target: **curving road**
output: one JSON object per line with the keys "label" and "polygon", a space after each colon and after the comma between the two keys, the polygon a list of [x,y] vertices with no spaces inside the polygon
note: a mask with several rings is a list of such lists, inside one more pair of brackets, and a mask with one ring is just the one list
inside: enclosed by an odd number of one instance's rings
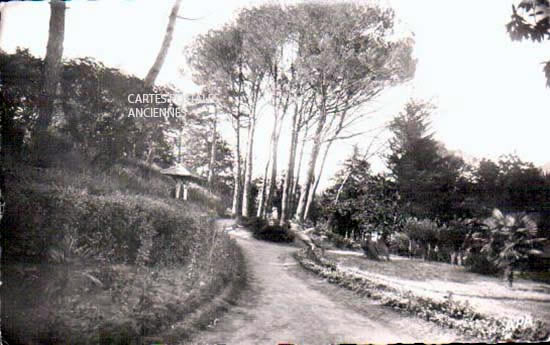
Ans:
{"label": "curving road", "polygon": [[[302,269],[291,255],[298,248],[254,240],[246,230],[232,228],[229,232],[237,241],[241,247],[246,258],[249,283],[237,305],[224,314],[221,319],[193,339],[192,344],[331,344],[354,343],[412,343],[416,342],[441,343],[465,340],[450,330],[440,328],[432,324],[416,318],[404,316],[365,298],[360,298],[352,292],[333,285]],[[227,227],[231,225],[230,221],[221,221],[220,226]]]}

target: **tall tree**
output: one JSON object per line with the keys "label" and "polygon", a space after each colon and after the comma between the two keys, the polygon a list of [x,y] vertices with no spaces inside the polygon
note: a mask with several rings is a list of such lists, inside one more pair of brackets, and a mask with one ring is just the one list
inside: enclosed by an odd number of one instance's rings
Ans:
{"label": "tall tree", "polygon": [[194,71],[193,78],[199,85],[203,85],[208,91],[211,97],[215,99],[220,112],[227,114],[235,133],[234,158],[234,184],[232,213],[234,217],[242,215],[242,191],[243,187],[242,178],[241,136],[242,120],[244,113],[245,84],[244,73],[244,60],[242,32],[233,26],[227,24],[222,30],[211,30],[207,34],[199,36],[189,50],[188,60]]}
{"label": "tall tree", "polygon": [[160,49],[155,61],[149,70],[145,78],[145,83],[146,87],[150,87],[154,85],[156,79],[164,63],[166,57],[173,38],[173,34],[181,3],[181,0],[176,0],[173,6],[170,14],[168,23],[163,41]]}
{"label": "tall tree", "polygon": [[[293,210],[294,199],[296,195],[296,188],[299,182],[299,173],[303,155],[303,151],[307,135],[309,123],[312,117],[312,112],[306,110],[313,108],[308,106],[312,104],[312,98],[302,87],[298,86],[294,92],[293,99],[294,109],[292,118],[291,129],[291,139],[289,151],[289,158],[287,164],[286,174],[284,179],[281,203],[281,209],[280,224],[283,225],[291,218]],[[298,149],[300,133],[304,131],[300,152],[298,155]],[[296,161],[299,156],[298,162]]]}
{"label": "tall tree", "polygon": [[408,80],[415,72],[415,62],[411,57],[412,41],[404,40],[395,42],[388,39],[392,33],[394,13],[390,10],[384,10],[375,6],[366,6],[348,3],[343,3],[335,5],[315,4],[302,4],[295,7],[298,29],[302,38],[297,68],[300,78],[307,82],[316,95],[316,110],[318,114],[312,141],[312,148],[308,163],[300,199],[296,213],[296,219],[302,222],[305,218],[307,202],[314,180],[317,160],[320,150],[326,125],[331,123],[331,116],[359,107],[371,100],[387,87]]}
{"label": "tall tree", "polygon": [[462,175],[464,163],[461,159],[447,152],[442,145],[435,140],[430,130],[429,118],[434,108],[430,103],[419,101],[410,101],[405,107],[404,111],[391,122],[390,129],[394,135],[390,142],[390,152],[387,162],[393,176],[396,180],[403,202],[407,204],[407,209],[412,216],[423,218],[452,218],[461,200],[454,199],[462,196],[458,189]]}
{"label": "tall tree", "polygon": [[265,197],[261,198],[258,206],[260,215],[263,215],[263,211],[271,209],[277,180],[278,160],[278,148],[283,122],[290,102],[292,70],[292,63],[294,59],[294,45],[291,39],[291,30],[290,21],[287,17],[288,13],[280,6],[274,5],[265,5],[249,11],[248,16],[248,25],[249,29],[259,34],[259,41],[256,45],[267,76],[266,81],[266,91],[270,93],[271,103],[273,110],[273,124],[270,142],[269,160],[270,164],[268,176],[265,176]]}
{"label": "tall tree", "polygon": [[431,192],[430,175],[431,170],[438,161],[437,144],[429,130],[429,118],[434,107],[429,103],[418,101],[411,101],[405,105],[405,110],[391,122],[390,129],[394,136],[390,141],[390,148],[391,152],[387,159],[388,166],[398,184],[400,193],[406,202],[410,203],[413,215],[420,217],[426,217],[428,211],[424,209],[425,204],[430,201],[429,196]]}
{"label": "tall tree", "polygon": [[264,82],[267,74],[265,60],[267,54],[269,54],[269,49],[274,49],[269,44],[265,45],[265,38],[262,32],[256,29],[262,26],[254,25],[263,18],[257,17],[254,10],[244,10],[240,14],[236,21],[235,26],[242,34],[242,38],[243,67],[241,72],[241,76],[244,81],[243,86],[243,104],[246,110],[248,131],[246,152],[245,157],[245,168],[243,185],[242,204],[242,217],[248,217],[252,216],[253,205],[252,190],[252,183],[254,163],[254,145],[256,126],[258,119],[258,105],[264,93]]}
{"label": "tall tree", "polygon": [[62,65],[63,45],[65,29],[65,17],[66,5],[64,1],[56,0],[50,0],[50,7],[51,11],[49,25],[49,34],[46,52],[41,95],[41,105],[39,110],[39,114],[35,129],[35,133],[39,135],[43,134],[50,125],[54,108],[54,101],[57,93],[61,70]]}

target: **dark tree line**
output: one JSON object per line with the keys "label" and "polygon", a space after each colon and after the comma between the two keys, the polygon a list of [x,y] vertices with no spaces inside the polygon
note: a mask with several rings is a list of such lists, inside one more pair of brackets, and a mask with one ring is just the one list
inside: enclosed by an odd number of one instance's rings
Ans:
{"label": "dark tree line", "polygon": [[540,247],[550,239],[550,177],[540,169],[514,155],[503,155],[496,163],[485,158],[475,165],[468,164],[460,157],[446,150],[443,144],[436,141],[430,129],[430,115],[434,108],[430,103],[412,100],[406,105],[404,111],[394,118],[389,127],[393,135],[389,143],[389,152],[386,157],[389,174],[373,174],[367,159],[356,150],[335,177],[333,186],[327,189],[323,195],[320,205],[325,223],[330,231],[355,240],[378,234],[387,242],[392,244],[396,252],[422,256],[427,259],[434,259],[466,264],[475,270],[487,272],[522,267],[542,253]]}
{"label": "dark tree line", "polygon": [[[71,60],[62,64],[58,87],[63,91],[54,99],[49,128],[44,134],[48,139],[40,143],[40,147],[31,147],[33,134],[40,128],[40,117],[42,107],[40,83],[44,61],[31,55],[25,50],[19,50],[13,54],[0,53],[0,59],[2,86],[2,151],[6,153],[10,152],[17,155],[25,151],[41,158],[41,154],[55,153],[58,144],[66,137],[68,148],[76,147],[88,153],[92,160],[107,164],[123,157],[134,158],[167,164],[172,161],[172,149],[165,135],[165,129],[181,125],[181,120],[175,117],[167,117],[168,121],[132,117],[128,116],[131,108],[148,106],[145,104],[131,104],[128,100],[128,94],[147,93],[155,93],[154,89],[145,87],[143,81],[135,77],[126,75],[89,58]],[[174,107],[178,105],[165,103],[162,107]],[[157,93],[166,93],[170,91],[159,89]]]}

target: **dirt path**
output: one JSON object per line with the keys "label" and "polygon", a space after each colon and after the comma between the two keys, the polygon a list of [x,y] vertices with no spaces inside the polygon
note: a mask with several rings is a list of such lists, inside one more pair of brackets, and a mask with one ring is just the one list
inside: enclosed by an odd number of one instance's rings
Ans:
{"label": "dirt path", "polygon": [[[299,266],[291,255],[298,248],[254,240],[246,230],[236,229],[229,231],[242,248],[247,262],[247,271],[249,275],[249,285],[238,304],[207,330],[199,334],[191,343],[196,344],[278,344],[283,343],[312,344],[422,342],[439,343],[463,339],[450,331],[438,328],[434,325],[412,317],[406,317],[358,296],[351,292],[332,285],[305,271]],[[220,226],[229,226],[228,221],[224,221]]]}

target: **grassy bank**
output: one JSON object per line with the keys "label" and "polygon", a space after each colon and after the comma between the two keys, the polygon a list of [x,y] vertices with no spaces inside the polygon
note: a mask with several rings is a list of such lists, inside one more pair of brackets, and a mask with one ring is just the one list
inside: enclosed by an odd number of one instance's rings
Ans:
{"label": "grassy bank", "polygon": [[[212,221],[217,215],[215,209],[224,209],[198,187],[193,190],[191,201],[184,202],[170,198],[173,182],[148,165],[140,162],[125,160],[108,167],[95,167],[73,150],[50,159],[46,168],[19,161],[7,166],[5,195],[8,206],[2,222],[2,301],[2,335],[11,344],[137,344],[148,337],[161,334],[213,299],[239,276],[242,259],[234,242],[216,229]],[[186,325],[183,336],[205,322],[204,315],[197,324]]]}

